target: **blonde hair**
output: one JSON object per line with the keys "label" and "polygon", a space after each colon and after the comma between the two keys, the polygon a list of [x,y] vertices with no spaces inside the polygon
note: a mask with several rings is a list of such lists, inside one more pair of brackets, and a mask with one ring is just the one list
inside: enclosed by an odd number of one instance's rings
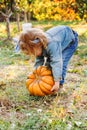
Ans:
{"label": "blonde hair", "polygon": [[[35,28],[31,28],[29,31],[23,32],[20,34],[19,39],[19,45],[23,52],[30,55],[33,54],[35,54],[35,47],[36,47],[39,46],[37,47],[42,46],[44,48],[48,47],[47,46],[47,42],[48,43],[47,39],[44,33],[41,29]],[[36,43],[34,43],[34,40],[37,40],[38,38],[38,42]]]}

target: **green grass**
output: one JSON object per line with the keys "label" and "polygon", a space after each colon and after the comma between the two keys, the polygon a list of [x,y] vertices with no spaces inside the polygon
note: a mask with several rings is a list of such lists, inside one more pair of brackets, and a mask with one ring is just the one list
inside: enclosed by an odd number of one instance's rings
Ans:
{"label": "green grass", "polygon": [[[81,30],[87,25],[82,23],[84,22],[66,22],[62,21],[56,22],[52,21],[48,22],[49,21],[36,22],[32,21],[34,27],[41,26],[46,30],[46,29],[51,27],[52,26],[62,24],[68,25],[72,27],[78,31],[79,35],[79,45],[77,50],[75,54],[70,62],[68,71],[65,84],[64,86],[65,88],[65,92],[62,91],[56,96],[49,95],[44,97],[30,96],[28,90],[26,89],[25,82],[27,78],[28,73],[32,72],[34,63],[34,58],[30,59],[31,58],[27,56],[22,53],[16,54],[14,52],[14,46],[11,41],[4,41],[3,38],[6,38],[6,32],[4,33],[0,31],[0,40],[1,38],[0,45],[0,130],[86,130],[87,128],[87,43],[87,32],[86,28],[81,34],[78,30],[78,26],[80,26],[80,30]],[[13,36],[17,35],[16,23],[11,23],[12,28],[12,32],[11,35]],[[5,23],[0,23],[1,27],[5,28]]]}

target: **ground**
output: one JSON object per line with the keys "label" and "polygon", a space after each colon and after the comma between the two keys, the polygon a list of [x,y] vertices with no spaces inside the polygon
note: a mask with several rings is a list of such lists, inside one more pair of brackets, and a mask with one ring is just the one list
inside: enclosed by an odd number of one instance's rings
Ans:
{"label": "ground", "polygon": [[[15,52],[14,54],[14,46],[10,43],[13,43],[9,41],[8,40],[9,44],[5,41],[3,42],[1,38],[0,47],[0,130],[87,130],[87,24],[83,22],[79,22],[81,23],[77,23],[69,24],[69,26],[70,26],[78,32],[79,36],[79,45],[77,50],[71,60],[69,64],[66,79],[66,81],[64,85],[64,90],[63,90],[55,96],[51,95],[43,97],[40,97],[30,96],[28,91],[25,86],[25,82],[29,73],[32,72],[34,63],[34,57],[29,57],[21,53],[16,54]],[[54,25],[48,24],[48,27],[45,23],[45,25],[39,25],[40,26],[39,27],[47,29],[48,28]],[[33,26],[37,26],[39,24],[35,25]]]}

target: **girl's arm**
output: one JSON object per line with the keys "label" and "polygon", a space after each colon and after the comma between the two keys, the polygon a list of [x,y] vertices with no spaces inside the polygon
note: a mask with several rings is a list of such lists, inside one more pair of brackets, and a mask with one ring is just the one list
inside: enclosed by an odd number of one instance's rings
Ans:
{"label": "girl's arm", "polygon": [[62,75],[62,52],[61,43],[59,42],[60,43],[57,42],[53,42],[55,43],[50,43],[48,47],[50,58],[50,64],[52,68],[52,71],[55,83],[52,89],[51,90],[51,91],[55,92],[53,91],[58,91],[60,83],[60,82]]}
{"label": "girl's arm", "polygon": [[52,71],[54,79],[55,82],[59,81],[61,79],[62,75],[62,50],[60,41],[59,44],[56,40],[53,44],[53,42],[51,43],[49,43],[48,48],[48,52],[50,56],[50,66],[52,67]]}

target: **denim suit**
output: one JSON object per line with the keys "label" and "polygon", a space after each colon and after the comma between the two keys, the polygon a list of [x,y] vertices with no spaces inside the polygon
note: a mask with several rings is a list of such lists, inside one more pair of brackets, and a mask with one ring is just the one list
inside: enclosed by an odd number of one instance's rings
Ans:
{"label": "denim suit", "polygon": [[57,80],[61,79],[59,84],[63,84],[64,82],[64,81],[66,74],[67,66],[69,61],[71,57],[75,51],[77,47],[78,43],[78,34],[70,28],[67,26],[61,25],[63,26],[57,26],[50,29],[45,32],[45,36],[47,37],[48,41],[47,48],[45,49],[43,49],[42,55],[37,57],[36,56],[35,67],[36,68],[41,65],[43,65],[44,61],[44,57],[48,58],[47,59],[46,65],[50,67],[52,70],[53,76],[55,81],[59,81]]}

